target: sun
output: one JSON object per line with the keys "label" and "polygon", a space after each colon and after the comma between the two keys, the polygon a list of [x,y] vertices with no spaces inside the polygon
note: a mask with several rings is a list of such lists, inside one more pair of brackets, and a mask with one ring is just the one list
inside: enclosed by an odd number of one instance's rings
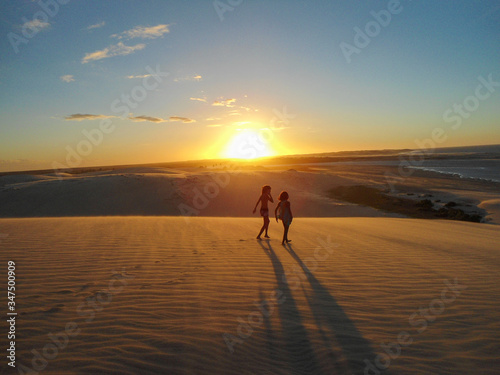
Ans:
{"label": "sun", "polygon": [[234,135],[229,142],[224,156],[228,158],[237,159],[252,159],[270,156],[275,154],[270,145],[268,139],[266,131],[257,131],[250,129],[240,130],[236,135]]}

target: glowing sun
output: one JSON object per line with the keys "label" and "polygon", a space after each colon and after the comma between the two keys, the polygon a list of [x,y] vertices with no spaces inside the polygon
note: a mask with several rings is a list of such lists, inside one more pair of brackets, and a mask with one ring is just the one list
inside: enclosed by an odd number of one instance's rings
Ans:
{"label": "glowing sun", "polygon": [[275,155],[269,143],[269,136],[265,130],[259,131],[248,129],[246,129],[233,136],[228,145],[224,157],[236,159],[251,159]]}

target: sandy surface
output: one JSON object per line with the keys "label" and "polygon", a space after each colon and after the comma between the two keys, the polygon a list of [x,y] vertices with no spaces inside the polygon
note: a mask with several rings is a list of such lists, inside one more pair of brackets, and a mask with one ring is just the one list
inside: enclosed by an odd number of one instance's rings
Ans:
{"label": "sandy surface", "polygon": [[[290,231],[291,247],[280,246],[281,225],[271,222],[271,240],[260,242],[253,239],[261,224],[258,218],[190,218],[189,222],[179,217],[99,217],[85,218],[0,219],[1,246],[0,259],[2,266],[10,259],[16,262],[17,286],[17,364],[48,374],[373,374],[388,364],[387,374],[498,374],[500,345],[499,231],[497,226],[461,222],[388,218],[295,218]],[[6,373],[5,359],[2,355],[0,372]],[[384,344],[388,344],[391,357],[385,355]],[[2,331],[7,332],[7,322],[2,318]]]}
{"label": "sandy surface", "polygon": [[274,171],[258,170],[254,171],[238,170],[231,171],[175,170],[160,168],[131,168],[123,170],[72,175],[65,175],[60,178],[54,175],[32,176],[21,175],[0,177],[0,217],[67,216],[143,215],[192,216],[216,216],[245,217],[252,216],[252,210],[261,193],[261,187],[267,184],[273,187],[272,193],[277,204],[277,197],[282,190],[287,190],[290,195],[295,215],[304,217],[347,216],[370,216],[375,217],[387,215],[369,207],[362,207],[345,202],[335,201],[328,198],[326,193],[329,188],[349,181],[337,175],[313,172],[289,170]]}
{"label": "sandy surface", "polygon": [[283,190],[288,190],[294,215],[300,217],[400,217],[400,215],[382,212],[375,209],[329,198],[328,190],[338,186],[361,185],[373,186],[395,195],[417,200],[430,197],[437,209],[451,201],[455,202],[466,212],[483,216],[487,222],[500,224],[500,183],[460,179],[456,177],[447,177],[431,172],[415,171],[408,178],[398,175],[398,168],[391,167],[357,165],[332,165],[328,166],[295,166],[259,168],[232,168],[225,170],[205,168],[192,168],[176,169],[139,167],[77,174],[13,175],[0,177],[0,217],[125,216],[201,216],[250,217],[263,185],[271,185],[276,204],[279,193]]}

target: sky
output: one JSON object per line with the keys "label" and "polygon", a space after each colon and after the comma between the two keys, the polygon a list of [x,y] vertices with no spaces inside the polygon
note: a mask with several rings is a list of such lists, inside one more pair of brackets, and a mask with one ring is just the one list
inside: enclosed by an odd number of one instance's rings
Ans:
{"label": "sky", "polygon": [[147,163],[232,157],[250,158],[259,156],[392,148],[449,147],[500,143],[500,1],[442,0],[361,1],[301,0],[112,0],[104,1],[74,0],[15,0],[0,2],[0,171]]}

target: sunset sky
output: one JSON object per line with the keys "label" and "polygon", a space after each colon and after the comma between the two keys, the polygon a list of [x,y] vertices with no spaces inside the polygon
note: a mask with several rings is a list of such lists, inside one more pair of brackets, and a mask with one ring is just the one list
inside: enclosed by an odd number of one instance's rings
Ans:
{"label": "sunset sky", "polygon": [[[238,156],[238,152],[257,150],[241,157],[365,149],[416,148],[418,141],[431,138],[435,128],[442,128],[440,147],[500,143],[500,1],[367,1],[243,0],[137,1],[131,0],[87,1],[46,1],[17,0],[0,4],[0,171],[53,168],[54,162],[71,167],[116,164],[130,164]],[[257,142],[252,149],[241,147],[239,142]]]}

